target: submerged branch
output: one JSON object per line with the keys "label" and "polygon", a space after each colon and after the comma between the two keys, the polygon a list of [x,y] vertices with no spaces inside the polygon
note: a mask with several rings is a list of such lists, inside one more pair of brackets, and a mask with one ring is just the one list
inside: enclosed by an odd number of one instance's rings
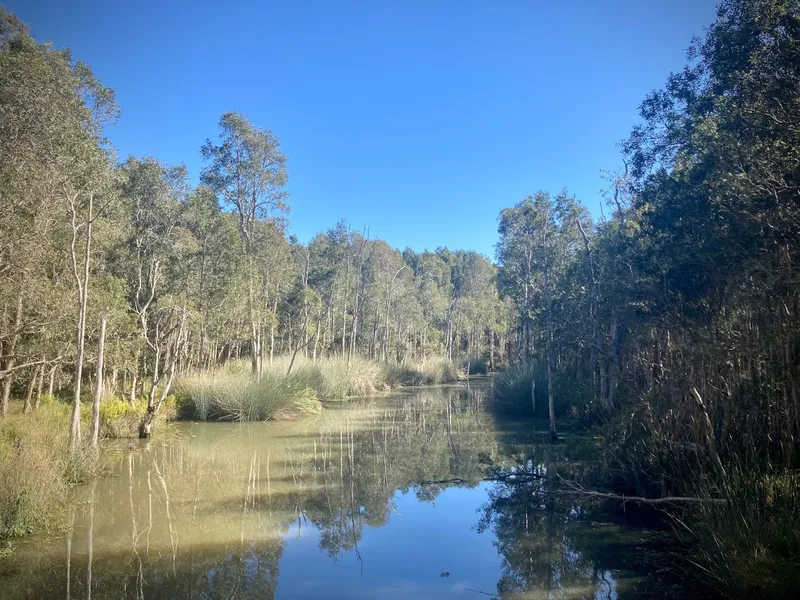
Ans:
{"label": "submerged branch", "polygon": [[512,473],[504,475],[497,475],[474,480],[469,480],[461,478],[452,478],[448,479],[416,482],[416,485],[460,484],[480,482],[499,482],[515,484],[516,483],[523,483],[535,480],[539,480],[544,478],[544,476],[536,473]]}
{"label": "submerged branch", "polygon": [[616,500],[624,502],[634,502],[647,505],[686,504],[724,504],[726,500],[711,498],[670,496],[659,498],[648,498],[637,496],[630,496],[592,490],[588,490],[568,481],[561,479],[567,486],[577,493],[588,496]]}

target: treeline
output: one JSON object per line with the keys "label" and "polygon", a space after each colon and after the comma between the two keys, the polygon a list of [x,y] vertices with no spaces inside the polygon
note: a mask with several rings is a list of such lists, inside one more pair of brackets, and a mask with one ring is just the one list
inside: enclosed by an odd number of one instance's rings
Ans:
{"label": "treeline", "polygon": [[[568,194],[538,194],[501,213],[498,253],[500,290],[513,299],[517,314],[514,353],[519,359],[536,363],[533,380],[535,408],[543,417],[548,398],[554,436],[553,413],[574,405],[593,422],[606,422],[606,460],[616,489],[642,496],[686,495],[725,500],[729,513],[714,512],[707,503],[697,514],[717,528],[699,543],[709,554],[701,560],[724,593],[761,595],[774,582],[773,592],[796,580],[798,483],[800,408],[800,4],[774,0],[724,0],[715,23],[691,46],[687,68],[670,76],[665,87],[649,95],[641,106],[641,120],[623,146],[626,169],[613,177],[608,201],[612,216],[596,224]],[[518,385],[519,404],[531,402]]]}
{"label": "treeline", "polygon": [[684,71],[671,75],[665,88],[651,94],[640,107],[642,120],[624,145],[626,171],[612,178],[611,217],[593,225],[587,211],[565,192],[553,197],[543,191],[502,212],[499,230],[500,290],[512,299],[517,312],[514,355],[541,363],[544,387],[571,386],[557,394],[565,404],[590,407],[599,417],[635,407],[649,434],[691,444],[693,459],[717,462],[745,450],[788,466],[795,464],[800,421],[800,159],[800,16],[797,4],[763,0],[732,0],[721,3],[718,20],[690,50],[691,61]]}
{"label": "treeline", "polygon": [[357,355],[400,363],[440,355],[455,360],[479,354],[493,363],[502,360],[509,309],[498,297],[493,262],[478,253],[439,248],[434,252],[399,251],[341,222],[304,245],[288,234],[287,160],[275,135],[234,112],[222,115],[218,138],[199,149],[205,161],[199,185],[191,186],[186,168],[136,156],[120,161],[102,131],[119,115],[112,90],[99,83],[87,65],[72,60],[69,53],[35,41],[16,16],[3,11],[0,15],[0,345],[1,411],[6,414],[12,394],[25,398],[25,411],[34,409],[42,396],[60,390],[75,399],[74,442],[80,438],[79,402],[90,382],[98,397],[115,393],[131,400],[146,393],[151,414],[167,396],[176,374],[194,368],[206,369],[234,358],[248,357],[257,376],[277,354],[310,357]]}

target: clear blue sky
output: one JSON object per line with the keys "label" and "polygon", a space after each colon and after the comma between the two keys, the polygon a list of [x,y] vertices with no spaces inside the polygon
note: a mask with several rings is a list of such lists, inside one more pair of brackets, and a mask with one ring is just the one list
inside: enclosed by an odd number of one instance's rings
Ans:
{"label": "clear blue sky", "polygon": [[662,85],[670,71],[682,68],[689,41],[715,19],[715,0],[371,0],[205,2],[201,1],[6,0],[6,6],[28,23],[37,39],[72,48],[74,56],[88,62],[102,81],[116,90],[123,116],[109,133],[121,156],[150,155],[169,163],[185,163],[195,181],[202,165],[198,149],[206,138],[215,138],[219,116],[230,109],[246,113],[255,124],[273,130],[289,157],[290,228],[303,242],[342,218],[399,248],[432,249],[440,245],[478,250],[493,257],[498,212],[539,189],[569,189],[598,216],[602,168],[617,169],[621,165],[617,145],[637,120],[637,108],[646,93]]}

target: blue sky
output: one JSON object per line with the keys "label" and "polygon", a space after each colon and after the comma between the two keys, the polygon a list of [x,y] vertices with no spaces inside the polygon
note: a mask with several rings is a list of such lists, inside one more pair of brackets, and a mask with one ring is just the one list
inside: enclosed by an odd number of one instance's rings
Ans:
{"label": "blue sky", "polygon": [[565,186],[599,216],[601,168],[618,169],[621,163],[617,146],[637,120],[637,106],[648,92],[662,85],[670,71],[682,68],[689,41],[715,19],[715,0],[509,0],[283,1],[205,2],[201,1],[13,0],[4,4],[27,23],[38,40],[71,47],[75,56],[88,62],[102,81],[116,90],[123,116],[109,133],[121,156],[148,155],[169,163],[185,163],[196,181],[202,166],[199,150],[206,138],[216,139],[218,117],[228,109],[246,113],[255,124],[273,130],[289,157],[290,228],[303,242],[342,219],[397,247],[475,249],[492,256],[499,210],[542,188],[556,192]]}

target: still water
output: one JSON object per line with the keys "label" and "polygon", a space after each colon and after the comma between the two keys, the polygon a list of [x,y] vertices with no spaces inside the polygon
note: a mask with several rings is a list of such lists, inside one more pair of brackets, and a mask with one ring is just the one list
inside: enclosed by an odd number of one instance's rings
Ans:
{"label": "still water", "polygon": [[127,442],[118,446],[118,457],[108,475],[77,491],[65,532],[20,544],[0,575],[0,598],[150,599],[339,598],[623,598],[641,595],[645,587],[640,557],[650,535],[647,531],[609,522],[597,509],[586,509],[545,476],[549,470],[570,473],[586,467],[570,456],[570,438],[554,447],[528,423],[508,424],[492,416],[485,405],[486,383],[420,388],[386,397],[336,404],[319,416],[291,422],[236,424],[214,423],[176,423],[161,429],[150,443]]}

